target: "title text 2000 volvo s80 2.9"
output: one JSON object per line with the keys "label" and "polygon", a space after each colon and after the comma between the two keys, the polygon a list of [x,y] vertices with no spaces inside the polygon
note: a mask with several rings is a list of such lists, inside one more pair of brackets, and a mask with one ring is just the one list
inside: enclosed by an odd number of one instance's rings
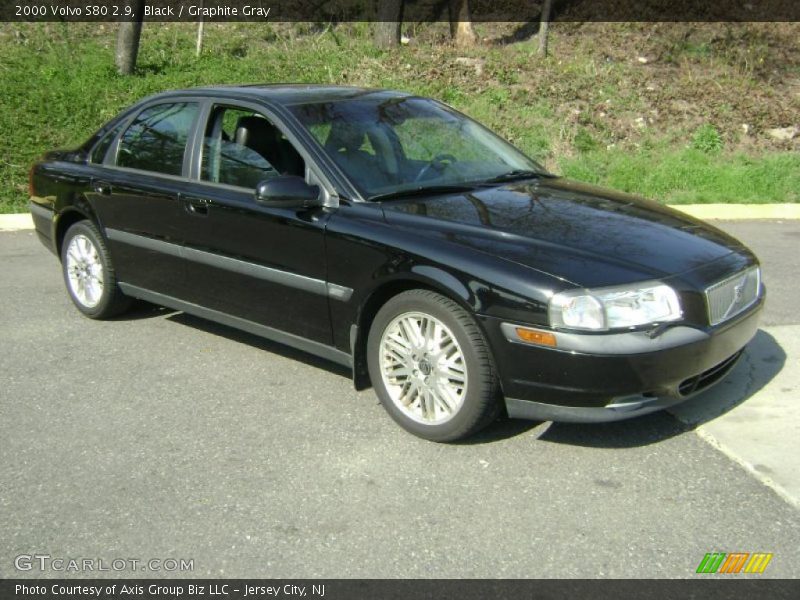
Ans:
{"label": "title text 2000 volvo s80 2.9", "polygon": [[755,333],[764,295],[757,258],[738,241],[711,226],[653,202],[558,178],[484,127],[440,102],[399,92],[330,86],[274,85],[189,89],[151,96],[119,114],[78,149],[48,152],[31,170],[31,210],[39,237],[60,259],[67,290],[78,310],[95,320],[118,315],[138,298],[242,329],[349,366],[358,389],[372,385],[389,415],[408,431],[430,440],[449,441],[473,434],[502,413],[518,418],[592,422],[631,418],[676,404],[724,377]]}

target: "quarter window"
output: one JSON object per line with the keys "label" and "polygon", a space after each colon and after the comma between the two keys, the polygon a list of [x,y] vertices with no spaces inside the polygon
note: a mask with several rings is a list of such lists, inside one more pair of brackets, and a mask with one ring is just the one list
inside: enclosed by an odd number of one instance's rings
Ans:
{"label": "quarter window", "polygon": [[90,159],[92,163],[98,164],[102,164],[111,145],[122,128],[122,124],[121,123],[107,132],[95,146],[91,153]]}
{"label": "quarter window", "polygon": [[121,138],[117,158],[117,165],[172,175],[181,175],[187,140],[198,111],[198,103],[171,103],[154,106],[141,112]]}

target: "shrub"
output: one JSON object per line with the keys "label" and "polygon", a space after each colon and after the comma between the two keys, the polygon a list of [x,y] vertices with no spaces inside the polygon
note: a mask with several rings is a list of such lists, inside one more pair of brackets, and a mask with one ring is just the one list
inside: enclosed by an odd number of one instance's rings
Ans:
{"label": "shrub", "polygon": [[723,141],[720,133],[712,124],[704,124],[695,131],[692,141],[692,148],[708,154],[714,154],[720,152],[723,146]]}

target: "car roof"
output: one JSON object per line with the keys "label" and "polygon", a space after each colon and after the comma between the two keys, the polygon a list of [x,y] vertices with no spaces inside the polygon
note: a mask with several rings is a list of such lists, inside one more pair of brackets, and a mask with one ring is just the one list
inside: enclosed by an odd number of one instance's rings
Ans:
{"label": "car roof", "polygon": [[149,99],[191,95],[235,98],[246,99],[257,99],[286,106],[296,104],[327,102],[350,99],[361,97],[376,100],[405,97],[411,96],[408,93],[390,90],[347,86],[311,84],[281,84],[272,84],[224,85],[190,88],[165,92]]}

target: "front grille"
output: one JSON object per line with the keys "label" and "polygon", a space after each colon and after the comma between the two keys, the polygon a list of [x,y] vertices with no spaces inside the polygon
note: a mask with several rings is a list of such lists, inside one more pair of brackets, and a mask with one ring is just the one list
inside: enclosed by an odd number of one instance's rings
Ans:
{"label": "front grille", "polygon": [[686,396],[692,394],[708,387],[722,378],[731,370],[741,356],[743,350],[741,350],[722,362],[698,375],[683,381],[679,386],[679,392],[681,396]]}
{"label": "front grille", "polygon": [[712,326],[716,325],[735,316],[750,307],[758,298],[760,287],[760,268],[755,266],[727,278],[707,288],[705,292],[709,321]]}

